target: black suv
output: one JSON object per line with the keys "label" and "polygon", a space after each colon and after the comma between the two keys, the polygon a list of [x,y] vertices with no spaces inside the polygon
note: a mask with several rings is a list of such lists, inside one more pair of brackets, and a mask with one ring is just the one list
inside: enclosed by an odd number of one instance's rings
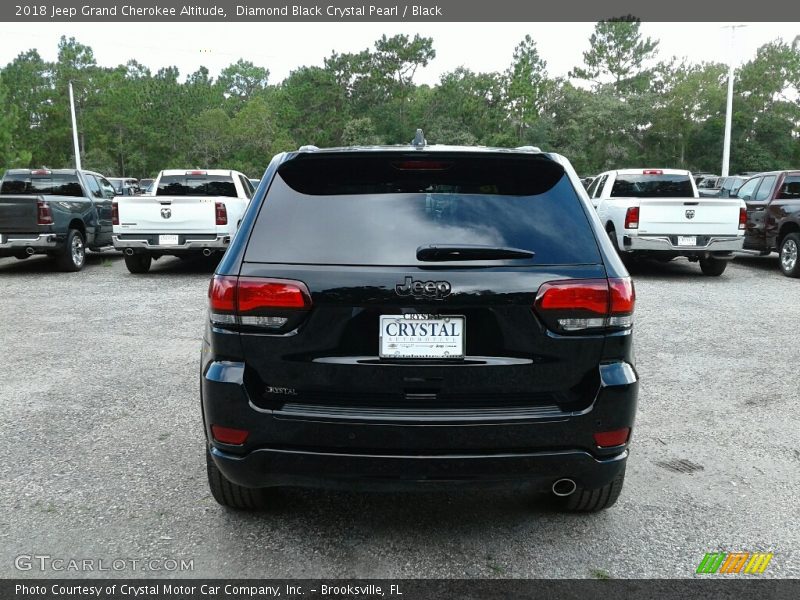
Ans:
{"label": "black suv", "polygon": [[259,508],[269,503],[266,488],[277,486],[387,488],[454,486],[506,486],[553,493],[565,510],[596,511],[613,505],[622,489],[638,389],[632,346],[633,284],[602,228],[574,170],[565,158],[533,148],[501,149],[428,146],[324,149],[309,147],[275,157],[211,283],[201,369],[202,408],[207,440],[207,469],[212,494],[219,503],[236,508]]}

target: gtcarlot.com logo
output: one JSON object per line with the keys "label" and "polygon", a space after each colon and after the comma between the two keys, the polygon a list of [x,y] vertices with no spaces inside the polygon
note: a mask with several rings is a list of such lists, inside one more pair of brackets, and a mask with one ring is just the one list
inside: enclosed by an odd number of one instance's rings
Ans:
{"label": "gtcarlot.com logo", "polygon": [[24,554],[15,557],[14,564],[15,568],[20,571],[27,571],[82,572],[111,572],[134,571],[158,571],[169,572],[194,571],[194,559],[156,558],[151,557],[135,558],[86,558],[62,557],[40,554]]}
{"label": "gtcarlot.com logo", "polygon": [[768,553],[758,552],[754,553],[744,552],[731,553],[721,552],[706,553],[696,570],[696,574],[760,574],[764,572],[773,557],[773,553]]}

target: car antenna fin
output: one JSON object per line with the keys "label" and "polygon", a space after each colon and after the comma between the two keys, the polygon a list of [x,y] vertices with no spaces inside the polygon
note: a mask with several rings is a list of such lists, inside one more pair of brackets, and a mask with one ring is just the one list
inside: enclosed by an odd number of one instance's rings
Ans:
{"label": "car antenna fin", "polygon": [[423,148],[427,143],[424,136],[423,130],[418,128],[416,132],[415,136],[411,143],[411,144],[417,148]]}

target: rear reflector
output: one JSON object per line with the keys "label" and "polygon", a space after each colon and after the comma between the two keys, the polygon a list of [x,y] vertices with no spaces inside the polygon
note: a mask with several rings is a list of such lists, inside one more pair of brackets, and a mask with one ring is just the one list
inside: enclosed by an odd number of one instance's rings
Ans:
{"label": "rear reflector", "polygon": [[118,225],[120,224],[119,213],[119,209],[118,202],[112,202],[112,225]]}
{"label": "rear reflector", "polygon": [[739,223],[738,230],[742,230],[746,229],[747,217],[747,215],[746,208],[740,206]]}
{"label": "rear reflector", "polygon": [[49,206],[46,201],[39,200],[37,203],[37,225],[49,225],[53,224],[52,212]]}
{"label": "rear reflector", "polygon": [[606,280],[602,279],[590,280],[568,280],[544,283],[539,289],[535,303],[536,310],[552,328],[565,332],[573,332],[591,329],[626,329],[632,326],[635,301],[635,293],[632,281],[628,278],[613,278]]}
{"label": "rear reflector", "polygon": [[646,175],[661,175],[663,174],[663,170],[651,169],[647,169],[649,170],[643,170],[643,174]]}
{"label": "rear reflector", "polygon": [[249,435],[249,431],[235,428],[225,427],[218,425],[212,425],[211,428],[214,439],[219,442],[232,445],[241,445],[245,442]]}
{"label": "rear reflector", "polygon": [[228,225],[227,211],[226,206],[224,202],[216,202],[215,205],[216,225]]}
{"label": "rear reflector", "polygon": [[286,311],[309,310],[312,304],[310,293],[304,283],[297,281],[249,277],[215,276],[211,281],[209,286],[210,316],[212,323],[224,326],[240,325],[273,329],[281,329],[289,320]]}
{"label": "rear reflector", "polygon": [[634,207],[629,207],[626,212],[624,227],[626,229],[638,229],[639,223],[639,214],[640,210],[638,206]]}
{"label": "rear reflector", "polygon": [[593,435],[594,440],[597,446],[601,448],[614,447],[624,444],[628,441],[630,433],[630,428],[624,428],[605,432],[598,432]]}

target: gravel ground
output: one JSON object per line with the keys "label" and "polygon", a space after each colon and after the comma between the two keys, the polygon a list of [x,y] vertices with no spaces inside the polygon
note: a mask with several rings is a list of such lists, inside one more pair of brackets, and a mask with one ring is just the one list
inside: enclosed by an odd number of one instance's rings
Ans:
{"label": "gravel ground", "polygon": [[517,577],[690,577],[706,551],[771,551],[776,554],[764,576],[799,577],[800,423],[797,412],[797,324],[800,319],[800,281],[785,278],[778,272],[777,257],[738,257],[721,278],[707,278],[685,260],[631,265],[637,288],[636,343],[641,380],[640,409],[625,489],[615,508],[592,516],[563,515],[526,496],[498,493],[363,494],[287,490],[272,513],[231,513],[213,502],[206,485],[198,389],[199,354],[209,267],[163,258],[148,276],[129,276],[119,255],[92,255],[83,273],[57,273],[45,258],[0,259],[0,431],[5,447],[0,464],[0,577],[107,576],[112,574],[16,570],[15,556],[103,559],[192,559],[194,570],[183,573],[130,569],[114,574],[119,576],[266,577]]}

